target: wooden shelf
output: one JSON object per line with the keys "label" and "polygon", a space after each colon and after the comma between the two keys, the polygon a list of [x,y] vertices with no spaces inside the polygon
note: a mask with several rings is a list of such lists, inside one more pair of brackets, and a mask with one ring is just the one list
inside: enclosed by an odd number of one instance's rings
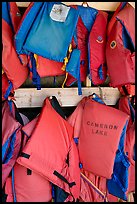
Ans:
{"label": "wooden shelf", "polygon": [[82,94],[80,97],[78,94],[78,88],[43,88],[40,90],[35,89],[37,88],[20,88],[15,91],[15,97],[16,101],[15,102],[18,108],[24,108],[37,107],[41,107],[45,98],[49,96],[56,96],[61,106],[68,107],[72,106],[76,106],[81,99],[85,96],[88,96],[94,93],[98,94],[100,97],[100,94],[102,94],[102,98],[107,105],[115,105],[120,96],[120,93],[117,88],[105,87],[101,87],[101,92],[99,87],[83,87],[82,90]]}
{"label": "wooden shelf", "polygon": [[[113,11],[115,11],[118,6],[120,3],[121,2],[87,2],[89,6],[100,10]],[[30,2],[16,2],[19,8],[20,7],[28,7],[28,6]],[[83,3],[81,2],[61,2],[67,5],[80,5]],[[135,2],[127,2],[130,3],[135,9]]]}

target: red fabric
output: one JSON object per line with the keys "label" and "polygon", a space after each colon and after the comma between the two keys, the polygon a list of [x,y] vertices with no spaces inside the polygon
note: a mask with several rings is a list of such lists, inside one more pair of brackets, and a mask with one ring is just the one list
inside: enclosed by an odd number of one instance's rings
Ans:
{"label": "red fabric", "polygon": [[[131,116],[131,113],[130,108],[128,102],[129,99],[128,98],[124,96],[125,97],[121,97],[119,101],[119,109],[124,112],[128,114],[130,117],[129,123],[128,124],[126,133],[125,148],[125,152],[129,153],[128,154],[127,156],[128,158],[130,163],[129,170],[128,183],[129,181],[127,193],[132,192],[136,191],[135,190],[135,161],[133,159],[134,153],[135,137],[135,120],[134,122]],[[135,112],[133,108],[134,113],[135,115]]]}
{"label": "red fabric", "polygon": [[[24,167],[32,169],[36,173],[37,173],[45,179],[46,179],[63,189],[68,193],[72,192],[74,197],[79,195],[78,190],[79,183],[78,172],[76,177],[76,173],[79,170],[77,158],[79,157],[75,154],[78,154],[76,150],[72,141],[73,131],[72,126],[57,113],[51,105],[49,99],[45,99],[41,114],[40,115],[35,126],[35,128],[32,133],[31,137],[25,146],[22,152],[29,154],[31,158],[27,159],[21,156],[16,160],[19,164],[24,166]],[[71,187],[70,191],[69,186],[55,175],[54,176],[54,171],[56,171],[62,175],[70,182],[76,181],[76,186]],[[71,159],[69,168],[66,162],[68,152]],[[71,154],[75,153],[74,159]],[[73,165],[76,166],[74,169]],[[76,179],[74,181],[74,176]],[[75,173],[74,171],[75,168]]]}
{"label": "red fabric", "polygon": [[120,11],[122,7],[123,2],[120,2],[119,6],[118,6],[113,15],[111,18],[111,19],[108,24],[107,31],[107,35],[108,37],[110,33],[113,26],[116,21],[116,17],[117,15]]}
{"label": "red fabric", "polygon": [[[31,175],[28,175],[27,172],[27,168],[23,167],[25,166],[20,165],[16,162],[14,166],[14,181],[15,193],[17,202],[50,202],[52,198],[52,196],[51,185],[49,181],[33,171],[32,170]],[[36,118],[27,124],[22,128],[25,133],[26,130],[28,137],[24,134],[23,146],[22,149],[26,144],[30,136],[31,138],[32,130],[34,129],[38,118]],[[6,182],[5,188],[5,192],[8,194],[6,202],[12,202],[13,198],[13,191],[11,181],[10,182],[11,177],[9,177]]]}
{"label": "red fabric", "polygon": [[[21,144],[21,127],[22,127],[20,123],[16,121],[16,120],[13,115],[10,111],[9,106],[7,101],[5,101],[3,106],[2,109],[2,145],[4,145],[8,138],[16,131],[16,137],[14,147],[14,151],[12,153],[12,157],[6,163],[2,164],[2,188],[4,185],[6,180],[10,173],[12,168],[14,165],[16,160],[19,153],[20,148]],[[13,112],[15,111],[13,108]]]}
{"label": "red fabric", "polygon": [[[9,86],[8,79],[5,73],[3,73],[2,76],[2,101],[6,99],[5,98],[4,96]],[[14,93],[13,89],[12,88],[11,93]]]}
{"label": "red fabric", "polygon": [[40,77],[53,76],[57,76],[65,74],[65,73],[66,72],[61,69],[64,63],[62,62],[57,62],[40,56],[38,56],[38,62],[37,62],[38,64],[37,71],[40,76]]}
{"label": "red fabric", "polygon": [[10,177],[8,177],[5,184],[5,194],[7,195],[6,202],[13,202],[14,200],[12,190],[12,178]]}
{"label": "red fabric", "polygon": [[80,134],[79,138],[79,142],[78,146],[79,150],[80,160],[82,162],[83,166],[84,169],[95,174],[96,175],[105,177],[109,179],[111,176],[113,172],[113,168],[115,156],[118,147],[119,141],[123,128],[125,124],[128,119],[128,115],[118,110],[100,103],[94,101],[90,99],[86,102],[84,109],[82,117],[82,122]]}
{"label": "red fabric", "polygon": [[[110,33],[109,34],[106,49],[106,56],[107,62],[108,72],[110,79],[110,86],[117,87],[128,84],[134,84],[135,82],[135,52],[131,53],[132,52],[128,49],[124,47],[122,39],[122,25],[120,21],[116,21],[113,26]],[[135,11],[133,7],[131,5],[127,4],[124,8],[124,9],[120,11],[117,15],[118,18],[123,22],[131,37],[134,44],[135,44]],[[114,40],[116,42],[116,46],[111,48],[111,44]]]}
{"label": "red fabric", "polygon": [[[77,47],[80,51],[81,52],[80,57],[80,79],[82,82],[85,81],[87,75],[88,63],[88,38],[89,34],[87,29],[84,24],[81,18],[82,17],[79,17],[76,29],[77,42],[77,46],[76,43],[73,37],[72,44],[73,49]],[[77,80],[70,74],[68,74],[67,81],[66,80],[66,85],[69,86],[75,82]],[[77,8],[75,7],[74,7],[75,9]]]}
{"label": "red fabric", "polygon": [[[99,11],[97,15],[94,23],[91,30],[89,37],[89,63],[91,79],[94,85],[98,85],[104,83],[106,79],[107,74],[106,63],[105,51],[106,47],[106,32],[108,15],[106,12],[100,11]],[[99,69],[101,65],[102,67],[102,74],[103,79],[100,78],[99,73]]]}
{"label": "red fabric", "polygon": [[[16,14],[19,13],[18,7],[17,6],[15,2],[10,2],[10,9],[9,13],[12,23],[14,30],[14,32],[12,29],[8,23],[3,19],[2,20],[2,42],[3,46],[2,55],[2,63],[3,69],[8,79],[12,82],[14,90],[15,89],[16,89],[22,85],[25,81],[27,79],[28,73],[28,69],[25,65],[26,65],[26,61],[25,63],[24,60],[26,57],[27,56],[22,55],[23,60],[23,64],[21,63],[19,58],[16,52],[14,42],[14,35],[17,30],[18,27],[21,19],[21,16]],[[24,64],[24,67],[23,65]]]}
{"label": "red fabric", "polygon": [[[113,172],[113,168],[115,156],[119,142],[120,137],[124,126],[129,117],[128,115],[116,109],[99,103],[89,98],[85,97],[81,102],[83,104],[79,104],[78,107],[69,118],[68,120],[74,127],[74,137],[79,137],[78,145],[78,149],[80,158],[80,162],[82,163],[84,169],[95,174],[96,175],[108,178],[110,178]],[[83,111],[81,110],[83,105]],[[80,123],[82,125],[76,125]],[[99,118],[98,116],[99,113]]]}

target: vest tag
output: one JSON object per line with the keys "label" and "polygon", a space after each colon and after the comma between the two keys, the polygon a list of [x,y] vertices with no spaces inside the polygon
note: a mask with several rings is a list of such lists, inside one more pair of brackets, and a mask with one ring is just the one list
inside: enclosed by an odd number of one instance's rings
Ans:
{"label": "vest tag", "polygon": [[51,19],[59,22],[65,22],[66,19],[69,11],[70,9],[70,7],[60,4],[54,4],[50,13],[50,15]]}

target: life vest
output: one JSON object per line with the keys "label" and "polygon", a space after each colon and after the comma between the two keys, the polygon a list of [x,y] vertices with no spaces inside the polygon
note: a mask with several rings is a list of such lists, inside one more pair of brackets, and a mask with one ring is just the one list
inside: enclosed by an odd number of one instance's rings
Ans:
{"label": "life vest", "polygon": [[[13,89],[16,89],[22,85],[26,79],[28,75],[28,69],[25,65],[26,65],[24,60],[23,64],[24,63],[24,67],[23,65],[21,62],[21,56],[18,56],[15,49],[14,42],[14,35],[16,31],[20,21],[21,17],[20,13],[17,6],[15,2],[2,2],[2,43],[3,47],[2,52],[2,63],[3,71],[6,75],[8,79],[8,83],[9,83],[8,89],[6,89],[7,93],[11,93],[9,92]],[[8,94],[4,95],[5,100],[8,96]],[[25,60],[25,56],[22,56],[22,59]]]}
{"label": "life vest", "polygon": [[[121,142],[120,140],[119,148],[116,155],[115,161],[114,170],[111,180],[110,181],[109,179],[107,184],[109,193],[123,200],[127,200],[127,197],[128,193],[135,190],[135,162],[133,158],[134,156],[135,135],[135,126],[134,122],[135,118],[135,112],[128,98],[124,96],[119,99],[118,108],[122,111],[129,115],[129,121],[127,127],[125,140],[123,136],[121,137]],[[119,171],[121,168],[126,170],[121,172]],[[120,156],[121,154],[121,158],[120,160]]]}
{"label": "life vest", "polygon": [[40,79],[38,73],[36,69],[36,63],[34,58],[34,54],[41,56],[45,58],[59,62],[64,62],[67,56],[68,49],[70,45],[75,28],[77,23],[78,17],[78,12],[74,9],[59,2],[49,2],[51,3],[43,2],[38,2],[36,3],[30,4],[31,8],[27,10],[27,13],[23,19],[15,36],[15,41],[16,49],[18,54],[22,54],[24,53],[29,55],[30,53],[31,57],[32,66],[31,68],[34,76],[33,81],[38,85],[37,88],[40,89]]}
{"label": "life vest", "polygon": [[[90,98],[86,97],[82,99],[81,103],[79,103],[76,109],[68,119],[68,123],[69,121],[72,126],[74,125],[74,139],[77,144],[78,149],[80,158],[80,164],[81,172],[83,172],[81,183],[81,189],[80,198],[86,202],[91,200],[94,201],[105,200],[107,189],[106,182],[107,184],[107,178],[112,176],[115,158],[117,150],[119,145],[121,146],[121,140],[122,142],[125,135],[125,131],[123,130],[123,126],[126,130],[126,122],[128,119],[128,115],[126,114],[123,115],[122,111],[118,111],[112,107],[108,107],[109,111],[104,109],[108,108],[101,99],[95,94],[92,100]],[[95,134],[99,136],[103,136],[104,137],[106,133],[102,131],[99,131],[99,128],[102,129],[103,122],[97,122],[97,119],[103,121],[103,115],[108,113],[111,117],[107,116],[108,122],[104,122],[106,126],[112,120],[115,122],[112,118],[111,111],[115,111],[115,117],[121,117],[120,121],[122,122],[121,125],[121,134],[119,131],[119,135],[116,139],[116,135],[114,132],[115,143],[117,139],[116,147],[112,148],[111,144],[110,152],[113,150],[114,155],[112,157],[112,153],[105,153],[105,154],[101,160],[104,149],[110,150],[108,147],[104,147],[100,156],[99,154],[99,150],[102,149],[95,146],[97,137],[91,142],[91,135],[94,136]],[[102,144],[99,146],[105,145],[105,141],[101,140],[97,140],[97,145]],[[85,124],[90,125],[90,131],[87,132],[88,127],[85,128]],[[111,141],[114,146],[114,139],[107,141],[107,146]],[[95,114],[95,109],[99,111],[100,116],[98,119],[97,111]],[[107,165],[109,161],[109,167],[104,165],[102,161],[106,162]],[[107,155],[111,156],[106,161]],[[93,119],[94,122],[90,121],[90,117]],[[88,150],[88,144],[91,147]],[[87,111],[86,107],[90,108]],[[80,125],[77,125],[79,121]],[[105,129],[106,132],[109,129]],[[92,170],[96,166],[96,169]],[[92,149],[92,144],[94,145]],[[101,165],[99,169],[100,162]],[[109,169],[111,165],[111,170]],[[123,174],[126,172],[124,170]],[[116,121],[119,121],[117,118]],[[111,129],[110,133],[113,130]],[[104,110],[104,114],[103,114],[103,110]],[[91,130],[92,126],[93,130]],[[114,134],[109,133],[112,135]],[[100,157],[97,159],[98,156]],[[82,119],[79,118],[82,117]],[[114,118],[114,113],[113,116]],[[89,112],[89,116],[88,115]],[[93,164],[93,168],[92,167]]]}
{"label": "life vest", "polygon": [[[5,193],[7,194],[7,198],[6,201],[9,202],[50,202],[52,198],[51,187],[51,185],[49,181],[33,171],[21,165],[16,162],[13,168],[14,171],[12,176],[7,179],[5,187]],[[37,122],[38,118],[37,116],[35,119],[25,125],[22,129],[22,130],[24,133],[24,137],[22,149],[25,146],[28,140],[31,136],[33,130]]]}
{"label": "life vest", "polygon": [[[106,104],[101,104],[93,100],[88,100],[85,105],[82,118],[81,130],[80,132],[78,146],[80,158],[80,160],[82,164],[84,169],[93,173],[96,175],[108,178],[111,178],[111,176],[113,172],[113,168],[115,156],[118,146],[123,127],[125,126],[126,122],[128,119],[128,115],[124,114],[120,111],[111,107],[104,105]],[[99,118],[97,113],[99,113]],[[106,149],[108,151],[103,151]],[[112,117],[112,113],[113,111],[113,115]],[[105,117],[104,119],[104,115],[105,113]],[[93,143],[93,148],[92,146]]]}
{"label": "life vest", "polygon": [[21,137],[22,137],[21,133],[21,129],[22,125],[16,120],[15,115],[15,105],[12,101],[8,102],[9,101],[5,101],[3,102],[2,111],[2,189],[4,185],[6,180],[10,173],[14,165],[20,150],[21,144]]}
{"label": "life vest", "polygon": [[[105,82],[107,73],[106,64],[105,54],[106,38],[107,22],[108,14],[105,12],[89,7],[84,7],[79,5],[77,6],[72,6],[75,8],[79,11],[80,19],[82,19],[81,23],[79,19],[77,26],[76,31],[74,35],[74,40],[75,44],[81,52],[80,61],[80,73],[81,81],[85,81],[86,77],[89,73],[91,81],[95,85],[103,84]],[[67,87],[68,86],[76,81],[70,74],[72,73],[69,73],[66,82]]]}
{"label": "life vest", "polygon": [[119,89],[124,86],[131,86],[135,84],[135,10],[129,3],[125,2],[121,2],[121,3],[109,23],[108,28],[108,35],[106,49],[106,58],[107,62],[108,72],[110,79],[110,86],[114,87],[118,87]]}
{"label": "life vest", "polygon": [[[79,163],[78,158],[78,153],[73,140],[72,141],[73,132],[73,128],[69,125],[67,121],[62,118],[53,108],[50,103],[49,99],[47,98],[44,103],[43,107],[36,126],[32,133],[31,137],[23,149],[21,154],[17,160],[17,163],[25,167],[30,169],[44,178],[56,185],[62,189],[64,189],[67,193],[72,194],[75,199],[79,196],[80,177],[78,163]],[[69,155],[69,167],[66,162],[68,153]],[[44,137],[46,136],[46,142]],[[42,159],[44,162],[41,163]],[[62,147],[60,150],[60,145]],[[75,152],[75,157],[74,155]],[[74,171],[75,168],[75,173]]]}
{"label": "life vest", "polygon": [[107,29],[108,15],[106,12],[100,11],[99,11],[97,15],[89,36],[89,66],[91,82],[95,85],[99,85],[104,83],[106,79],[107,75],[106,60],[105,52],[106,46],[106,35]]}
{"label": "life vest", "polygon": [[131,104],[131,103],[128,97],[121,97],[119,101],[119,109],[126,113],[130,116],[130,118],[127,129],[126,136],[125,147],[125,151],[129,160],[130,164],[129,171],[128,184],[128,188],[127,193],[136,191],[135,190],[135,161],[134,157],[135,149],[134,150],[135,146],[135,111]]}

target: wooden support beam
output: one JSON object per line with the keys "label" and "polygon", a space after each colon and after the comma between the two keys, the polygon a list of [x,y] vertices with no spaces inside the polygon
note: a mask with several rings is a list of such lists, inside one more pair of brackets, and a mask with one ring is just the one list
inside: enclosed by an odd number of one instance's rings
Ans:
{"label": "wooden support beam", "polygon": [[[87,2],[89,6],[100,10],[109,11],[115,11],[118,6],[120,3],[121,2]],[[19,8],[20,7],[28,7],[28,6],[30,2],[16,2]],[[83,3],[81,2],[61,2],[67,5],[72,5],[72,4],[76,5],[80,5]],[[135,2],[127,2],[130,3],[135,9]]]}
{"label": "wooden support beam", "polygon": [[98,94],[99,96],[102,95],[102,98],[107,105],[115,105],[120,96],[120,93],[117,88],[105,87],[101,87],[101,93],[99,87],[90,87],[92,88],[87,87],[83,87],[82,90],[82,94],[80,97],[78,94],[78,88],[43,88],[40,90],[35,89],[37,88],[20,88],[15,91],[15,97],[16,101],[15,102],[18,108],[26,108],[37,107],[41,107],[45,98],[49,96],[56,96],[61,106],[65,107],[76,106],[81,99],[85,96],[88,96],[94,93]]}

